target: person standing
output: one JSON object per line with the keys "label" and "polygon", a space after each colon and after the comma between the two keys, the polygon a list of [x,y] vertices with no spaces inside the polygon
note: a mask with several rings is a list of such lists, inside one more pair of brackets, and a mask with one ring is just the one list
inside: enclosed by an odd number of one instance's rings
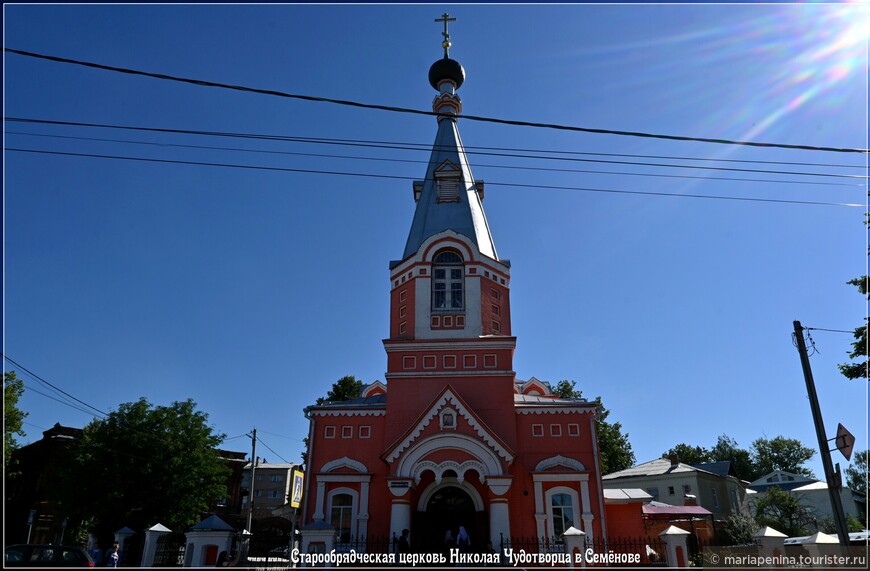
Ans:
{"label": "person standing", "polygon": [[115,542],[106,557],[107,561],[107,567],[119,567],[120,559],[119,547],[120,549],[119,543]]}
{"label": "person standing", "polygon": [[462,551],[470,551],[471,545],[471,540],[469,535],[467,531],[464,526],[460,525],[459,530],[457,536],[456,545]]}
{"label": "person standing", "polygon": [[402,534],[398,541],[398,553],[410,553],[409,533],[409,529],[402,529]]}

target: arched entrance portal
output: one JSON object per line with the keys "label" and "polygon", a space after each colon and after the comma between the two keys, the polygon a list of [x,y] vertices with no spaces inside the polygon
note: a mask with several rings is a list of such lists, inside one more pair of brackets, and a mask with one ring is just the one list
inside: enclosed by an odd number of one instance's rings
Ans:
{"label": "arched entrance portal", "polygon": [[[467,491],[458,485],[448,485],[437,487],[429,496],[424,505],[419,505],[425,509],[416,512],[414,517],[412,542],[420,552],[445,553],[451,547],[456,547],[455,541],[460,525],[465,527],[471,538],[473,550],[477,550],[488,541],[488,523],[485,511],[478,511],[475,501]],[[449,546],[444,540],[449,530],[453,540]]]}

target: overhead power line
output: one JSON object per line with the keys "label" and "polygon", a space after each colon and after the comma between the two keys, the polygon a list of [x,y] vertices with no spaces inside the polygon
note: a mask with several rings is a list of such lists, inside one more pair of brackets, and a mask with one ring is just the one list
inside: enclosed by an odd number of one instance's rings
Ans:
{"label": "overhead power line", "polygon": [[292,464],[291,463],[266,444],[260,437],[257,437],[258,442],[261,444],[274,454],[285,463],[290,464]]}
{"label": "overhead power line", "polygon": [[[75,402],[71,402],[68,400],[59,399],[52,395],[41,391],[30,386],[26,390],[40,395],[104,421],[109,417],[109,413],[103,411],[79,399],[34,373],[24,366],[14,360],[7,355],[0,353],[0,356],[28,376],[34,379],[53,390],[56,394],[65,396]],[[132,426],[121,423],[118,427],[141,434],[151,436],[157,439],[169,442],[167,435],[157,431],[149,430],[136,426]],[[123,452],[124,454],[144,460],[146,459],[127,452]],[[74,403],[81,403],[82,407]]]}
{"label": "overhead power line", "polygon": [[[0,353],[4,359],[33,378],[37,380],[53,390],[57,393],[62,395],[82,405],[104,417],[109,414],[77,398],[37,375],[19,363],[12,359],[7,355]],[[78,408],[77,406],[67,403],[74,408]],[[92,414],[91,412],[83,411]]]}
{"label": "overhead power line", "polygon": [[[362,139],[353,139],[246,133],[151,127],[38,119],[33,118],[3,117],[3,121],[64,126],[75,126],[136,131],[251,139],[288,142],[394,149],[429,152],[433,150],[442,150],[442,146],[436,144]],[[497,147],[462,145],[468,154],[475,154],[475,150],[492,151],[508,151],[516,153],[540,153],[573,156],[595,156],[695,161],[706,162],[760,164],[859,169],[866,170],[866,165],[857,165],[788,161],[753,160],[665,155],[654,155],[581,151],[571,151],[548,149],[534,149],[510,147]],[[523,155],[489,153],[493,156],[526,157]],[[530,155],[534,158],[550,158]]]}
{"label": "overhead power line", "polygon": [[[136,75],[202,86],[220,88],[287,98],[386,111],[439,117],[448,115],[431,111],[368,103],[298,94],[293,94],[275,90],[269,90],[150,72],[43,54],[3,47],[4,51],[19,55],[132,75]],[[671,140],[760,147],[847,153],[867,153],[868,149],[845,148],[805,145],[798,145],[750,141],[741,141],[717,138],[706,138],[639,132],[590,128],[557,124],[503,119],[471,115],[459,115],[465,120],[579,132]]]}
{"label": "overhead power line", "polygon": [[[284,151],[202,145],[180,144],[105,138],[71,136],[12,131],[6,131],[6,134],[72,140],[119,143],[167,148],[168,147],[203,150],[214,150],[266,154],[273,155],[342,159],[411,164],[428,164],[426,160],[403,159],[318,153]],[[477,163],[475,168],[488,168],[546,172],[577,173],[666,178],[710,180],[763,183],[858,187],[866,186],[862,184],[788,180],[686,175],[581,169],[570,169]],[[818,173],[803,173],[787,171],[770,171],[747,169],[739,169],[744,172],[759,172],[763,173],[778,172],[799,175],[830,176],[834,177],[846,175],[838,175]],[[662,165],[656,165],[666,167],[682,165]],[[851,176],[847,178],[864,178]]]}
{"label": "overhead power line", "polygon": [[856,334],[854,330],[850,331],[846,330],[832,329],[821,328],[811,327],[806,327],[803,329],[808,330],[817,331],[832,332],[843,333],[852,335]]}
{"label": "overhead power line", "polygon": [[[419,180],[417,177],[338,171],[276,167],[176,160],[66,152],[16,148],[7,148],[6,151],[38,154],[134,161],[156,163],[247,169],[254,170],[301,173],[399,180]],[[583,187],[526,184],[488,181],[486,185],[526,188],[548,189],[635,195],[658,196],[755,202],[852,207],[863,207],[863,204],[797,200],[773,199],[712,195],[687,194]]]}

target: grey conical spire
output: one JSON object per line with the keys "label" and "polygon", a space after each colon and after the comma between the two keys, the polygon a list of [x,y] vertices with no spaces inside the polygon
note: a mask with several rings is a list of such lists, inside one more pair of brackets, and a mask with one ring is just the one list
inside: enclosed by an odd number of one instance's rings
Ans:
{"label": "grey conical spire", "polygon": [[414,254],[427,238],[449,229],[464,235],[476,244],[481,254],[497,260],[498,257],[482,205],[482,184],[474,180],[457,126],[457,117],[463,104],[455,92],[465,79],[465,72],[461,65],[446,56],[433,64],[429,73],[429,83],[440,92],[433,102],[433,110],[438,113],[438,129],[424,180],[415,184],[416,211],[403,255],[404,259]]}

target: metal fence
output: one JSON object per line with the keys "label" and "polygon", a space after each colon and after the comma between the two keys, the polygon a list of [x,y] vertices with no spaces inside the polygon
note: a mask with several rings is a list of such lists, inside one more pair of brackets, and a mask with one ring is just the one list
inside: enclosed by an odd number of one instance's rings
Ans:
{"label": "metal fence", "polygon": [[554,537],[548,537],[544,536],[538,537],[531,536],[506,538],[502,535],[500,540],[502,553],[511,548],[515,551],[521,551],[543,553],[565,553],[565,544]]}
{"label": "metal fence", "polygon": [[165,533],[160,536],[157,540],[155,556],[153,564],[154,567],[183,567],[186,544],[185,534]]}
{"label": "metal fence", "polygon": [[290,564],[290,553],[291,549],[289,536],[281,534],[254,534],[250,539],[247,549],[247,561],[248,565],[258,568],[287,568]]}
{"label": "metal fence", "polygon": [[[585,540],[583,551],[591,548],[594,553],[611,555],[615,561],[612,565],[620,567],[634,565],[646,567],[667,565],[666,558],[665,546],[661,538],[645,537],[610,537],[606,539],[599,537]],[[515,552],[524,551],[530,553],[565,553],[565,545],[563,541],[554,537],[517,537],[505,538],[501,536],[501,552],[512,548]],[[625,558],[620,555],[632,556]]]}
{"label": "metal fence", "polygon": [[336,540],[335,548],[337,552],[346,552],[355,551],[360,553],[364,552],[371,553],[388,553],[395,552],[395,548],[397,540],[394,534],[392,538],[388,536],[361,536],[355,537],[351,536],[348,541],[343,541]]}
{"label": "metal fence", "polygon": [[125,567],[136,567],[140,565],[143,553],[145,536],[144,532],[140,532],[127,538],[124,542],[123,548],[120,557],[119,565]]}
{"label": "metal fence", "polygon": [[[591,547],[595,553],[635,556],[639,556],[639,561],[634,565],[645,566],[667,566],[666,555],[666,548],[664,543],[659,537],[608,537],[606,541],[602,538],[594,538],[586,543],[587,548]],[[627,558],[616,557],[619,562],[614,564],[620,566],[630,565],[633,563],[623,563]]]}

